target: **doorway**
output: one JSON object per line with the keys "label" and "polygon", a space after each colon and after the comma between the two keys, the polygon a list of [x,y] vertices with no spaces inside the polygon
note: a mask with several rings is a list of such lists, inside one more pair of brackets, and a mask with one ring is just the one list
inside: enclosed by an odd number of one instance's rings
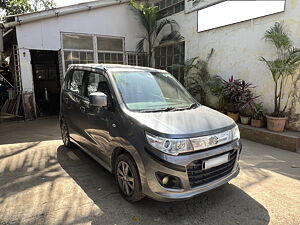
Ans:
{"label": "doorway", "polygon": [[50,116],[59,114],[60,92],[60,80],[59,75],[58,52],[56,51],[32,50],[30,50],[31,56],[33,74],[34,88],[37,111],[38,116]]}

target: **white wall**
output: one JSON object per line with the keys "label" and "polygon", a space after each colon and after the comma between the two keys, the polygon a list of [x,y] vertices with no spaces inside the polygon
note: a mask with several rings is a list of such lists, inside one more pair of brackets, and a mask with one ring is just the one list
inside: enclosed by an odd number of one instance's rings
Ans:
{"label": "white wall", "polygon": [[[135,51],[136,44],[143,35],[144,32],[139,20],[134,13],[128,3],[116,5],[92,10],[58,17],[38,21],[16,26],[18,45],[19,49],[58,50],[61,48],[61,32],[67,32],[82,33],[102,35],[118,36],[125,37],[125,51]],[[23,88],[28,89],[33,89],[32,82],[26,82],[27,78],[32,80],[32,71],[28,70],[28,61],[24,58],[20,57],[21,63],[21,69],[24,82],[23,83]]]}
{"label": "white wall", "polygon": [[[180,33],[184,36],[186,45],[186,58],[199,56],[205,59],[211,48],[215,48],[215,53],[209,64],[209,69],[212,75],[219,75],[227,79],[232,75],[252,83],[256,86],[256,93],[260,95],[266,109],[269,111],[273,111],[273,102],[274,86],[271,74],[264,64],[257,59],[262,56],[271,59],[276,56],[275,48],[270,43],[266,43],[263,38],[264,32],[278,21],[284,21],[291,35],[290,35],[295,45],[300,48],[300,0],[287,0],[285,12],[256,19],[207,31],[197,33],[197,11],[187,14],[183,12],[176,14],[170,17],[176,20],[180,25]],[[300,102],[298,105],[298,113],[300,113]],[[298,94],[300,94],[299,88]]]}

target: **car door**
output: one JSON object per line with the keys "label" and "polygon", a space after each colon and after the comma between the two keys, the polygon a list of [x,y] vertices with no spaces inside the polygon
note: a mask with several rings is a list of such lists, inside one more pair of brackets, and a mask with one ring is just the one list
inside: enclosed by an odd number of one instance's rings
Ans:
{"label": "car door", "polygon": [[[103,73],[97,72],[87,72],[84,79],[84,85],[83,92],[85,97],[82,101],[81,104],[84,109],[81,113],[84,115],[84,119],[82,121],[81,128],[84,132],[84,146],[92,151],[96,155],[100,158],[105,162],[108,163],[108,155],[107,153],[110,149],[110,141],[112,137],[110,133],[111,129],[112,116],[114,112],[112,100],[111,93],[108,81]],[[106,94],[108,98],[108,106],[104,108],[105,107],[98,107],[90,105],[89,99],[89,95],[95,92],[102,92]]]}
{"label": "car door", "polygon": [[81,119],[81,114],[80,109],[81,109],[82,91],[83,79],[85,71],[83,70],[79,70],[73,69],[68,76],[68,80],[66,84],[66,87],[63,93],[62,99],[64,107],[64,119],[66,120],[71,138],[75,140],[76,142],[80,142],[82,138],[82,131],[80,128]]}

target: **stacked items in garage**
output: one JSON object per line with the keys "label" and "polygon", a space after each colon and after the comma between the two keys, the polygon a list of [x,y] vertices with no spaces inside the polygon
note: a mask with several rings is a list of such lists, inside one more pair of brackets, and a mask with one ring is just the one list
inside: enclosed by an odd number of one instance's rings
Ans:
{"label": "stacked items in garage", "polygon": [[12,119],[20,117],[23,114],[22,109],[23,111],[22,103],[22,99],[20,94],[18,95],[15,94],[14,86],[12,84],[12,79],[11,72],[7,70],[3,67],[1,67],[0,70],[0,120],[7,119]]}

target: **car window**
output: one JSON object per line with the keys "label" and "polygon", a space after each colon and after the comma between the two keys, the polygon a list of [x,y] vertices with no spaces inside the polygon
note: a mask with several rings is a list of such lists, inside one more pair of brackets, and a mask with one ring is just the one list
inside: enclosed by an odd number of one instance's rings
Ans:
{"label": "car window", "polygon": [[109,88],[108,83],[106,77],[102,74],[91,72],[87,74],[87,87],[85,90],[85,96],[87,97],[91,94],[95,92],[102,92],[108,95],[109,94]]}
{"label": "car window", "polygon": [[68,88],[71,91],[77,93],[81,95],[82,93],[82,84],[84,73],[84,71],[82,70],[74,70],[71,76],[70,77]]}

